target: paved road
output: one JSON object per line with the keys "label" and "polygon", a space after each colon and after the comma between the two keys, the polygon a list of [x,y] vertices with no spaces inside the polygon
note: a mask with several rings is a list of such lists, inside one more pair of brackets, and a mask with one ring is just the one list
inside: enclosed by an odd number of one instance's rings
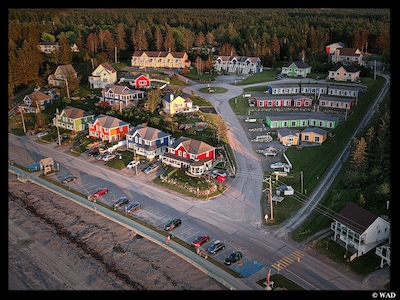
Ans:
{"label": "paved road", "polygon": [[[139,193],[142,193],[161,203],[165,204],[185,213],[188,217],[192,217],[203,221],[218,228],[223,232],[232,237],[236,246],[242,249],[251,257],[266,266],[270,266],[284,257],[289,257],[300,249],[297,246],[289,243],[271,234],[274,230],[262,226],[262,219],[259,201],[261,196],[262,182],[262,171],[260,165],[260,158],[256,155],[236,117],[229,105],[228,100],[243,93],[241,87],[221,83],[221,87],[226,87],[229,92],[222,94],[203,94],[198,90],[205,85],[198,85],[187,87],[184,91],[190,94],[192,90],[213,103],[217,112],[223,116],[229,128],[229,133],[228,137],[233,148],[239,169],[238,176],[230,181],[231,187],[227,192],[215,200],[198,203],[189,200],[185,197],[170,194],[151,185],[146,185],[146,189],[142,188],[145,183],[132,178],[128,178],[119,172],[86,162],[80,157],[73,158],[49,147],[34,143],[25,137],[16,137],[9,135],[9,157],[19,154],[12,150],[13,145],[19,144],[26,149],[37,151],[44,157],[52,157],[56,161],[87,172],[91,175],[98,177]],[[334,264],[326,264],[319,256],[304,255],[301,264],[291,264],[282,272],[286,277],[299,284],[308,290],[362,290],[363,286],[358,279],[342,270]],[[263,268],[255,277],[243,279],[251,286],[254,282],[253,278],[257,280],[266,274],[269,269]],[[240,240],[234,237],[240,233]]]}

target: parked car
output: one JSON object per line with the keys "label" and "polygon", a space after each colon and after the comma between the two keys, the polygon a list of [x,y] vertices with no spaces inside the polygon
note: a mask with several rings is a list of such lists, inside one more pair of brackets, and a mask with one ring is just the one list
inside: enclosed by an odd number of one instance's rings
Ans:
{"label": "parked car", "polygon": [[159,167],[159,165],[155,164],[148,166],[144,171],[145,174],[149,174],[156,171]]}
{"label": "parked car", "polygon": [[139,202],[134,202],[129,204],[125,207],[125,209],[126,213],[130,213],[138,210],[141,209],[141,206]]}
{"label": "parked car", "polygon": [[219,251],[225,249],[225,245],[222,241],[218,240],[216,240],[207,250],[207,252],[211,254],[215,254]]}
{"label": "parked car", "polygon": [[271,170],[272,169],[274,169],[285,168],[283,167],[287,164],[283,162],[277,162],[270,165]]}
{"label": "parked car", "polygon": [[114,210],[121,206],[129,204],[129,200],[126,196],[118,198],[114,204],[113,205]]}
{"label": "parked car", "polygon": [[88,156],[97,156],[99,153],[99,148],[95,147],[97,148],[92,148],[87,150],[86,153]]}
{"label": "parked car", "polygon": [[127,168],[129,169],[133,169],[132,168],[137,166],[138,164],[139,166],[140,161],[134,160],[133,160],[127,164]]}
{"label": "parked car", "polygon": [[230,265],[242,259],[242,253],[239,251],[235,251],[231,253],[224,261],[224,262],[226,265]]}
{"label": "parked car", "polygon": [[108,193],[108,188],[100,188],[96,190],[92,195],[92,197],[98,197],[107,193]]}
{"label": "parked car", "polygon": [[197,248],[199,247],[208,241],[209,241],[210,237],[209,235],[201,235],[197,236],[192,242],[191,245]]}
{"label": "parked car", "polygon": [[76,176],[75,176],[71,174],[63,178],[61,182],[64,183],[62,184],[68,183],[72,181],[75,181],[77,179]]}
{"label": "parked car", "polygon": [[216,177],[221,176],[226,177],[227,175],[228,174],[220,170],[213,170],[213,173]]}
{"label": "parked car", "polygon": [[117,156],[114,154],[108,154],[106,155],[101,159],[106,162],[111,160],[115,158]]}
{"label": "parked car", "polygon": [[44,131],[37,133],[36,136],[37,137],[39,138],[44,136],[48,135],[48,132]]}
{"label": "parked car", "polygon": [[177,218],[172,218],[168,220],[164,227],[164,230],[168,231],[172,230],[177,227],[181,225],[182,224],[181,219]]}
{"label": "parked car", "polygon": [[59,145],[66,141],[70,139],[68,136],[64,136],[60,138],[60,141],[57,137],[56,141],[56,144]]}

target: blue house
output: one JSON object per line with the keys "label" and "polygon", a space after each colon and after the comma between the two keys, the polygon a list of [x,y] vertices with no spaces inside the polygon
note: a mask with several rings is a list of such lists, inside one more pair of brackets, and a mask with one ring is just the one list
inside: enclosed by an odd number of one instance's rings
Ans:
{"label": "blue house", "polygon": [[171,145],[174,141],[173,137],[169,134],[162,131],[158,129],[146,126],[138,125],[135,127],[131,128],[126,136],[127,148],[133,150],[136,155],[140,155],[145,157],[149,160],[152,160],[160,155],[165,154],[167,146]]}

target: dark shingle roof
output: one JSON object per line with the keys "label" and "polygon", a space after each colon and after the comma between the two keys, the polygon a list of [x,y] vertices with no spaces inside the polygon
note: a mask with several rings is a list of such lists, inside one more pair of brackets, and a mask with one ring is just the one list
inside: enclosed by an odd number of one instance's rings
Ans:
{"label": "dark shingle roof", "polygon": [[340,213],[336,215],[335,219],[357,233],[361,234],[377,219],[376,215],[363,208],[359,206],[354,203],[348,203],[340,212]]}

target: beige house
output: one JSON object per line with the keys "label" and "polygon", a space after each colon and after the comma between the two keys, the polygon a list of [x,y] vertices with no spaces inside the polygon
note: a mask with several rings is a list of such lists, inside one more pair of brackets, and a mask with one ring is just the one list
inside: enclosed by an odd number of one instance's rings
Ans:
{"label": "beige house", "polygon": [[61,65],[57,67],[54,73],[55,74],[50,74],[48,78],[48,84],[52,86],[62,86],[66,84],[66,79],[67,81],[68,76],[72,76],[76,78],[77,78],[77,73],[74,68],[71,64],[66,64],[68,65]]}
{"label": "beige house", "polygon": [[186,68],[190,66],[190,62],[188,56],[186,52],[181,52],[159,51],[135,51],[132,56],[131,63],[131,67],[148,68],[158,68],[181,69]]}
{"label": "beige house", "polygon": [[59,46],[58,42],[45,42],[43,41],[39,43],[38,47],[41,52],[47,54],[49,54],[59,50],[60,46]]}
{"label": "beige house", "polygon": [[337,48],[334,52],[330,57],[332,62],[335,63],[339,63],[343,65],[355,65],[366,66],[366,58],[360,50],[356,48]]}
{"label": "beige house", "polygon": [[104,88],[108,85],[111,85],[117,82],[117,72],[108,62],[104,62],[99,65],[92,73],[88,78],[89,84],[90,89]]}
{"label": "beige house", "polygon": [[355,66],[351,65],[334,65],[328,72],[328,79],[337,81],[341,81],[354,82],[360,79],[360,70],[358,70]]}

